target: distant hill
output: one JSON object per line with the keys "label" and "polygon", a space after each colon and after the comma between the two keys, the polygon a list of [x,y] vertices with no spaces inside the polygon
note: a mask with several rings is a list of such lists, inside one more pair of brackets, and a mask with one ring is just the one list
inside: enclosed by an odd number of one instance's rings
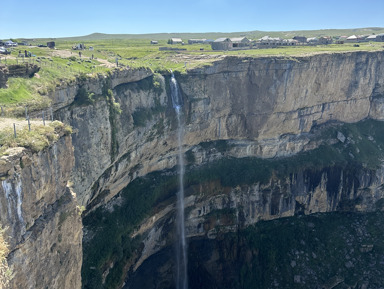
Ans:
{"label": "distant hill", "polygon": [[[344,29],[334,29],[312,30],[286,31],[263,31],[233,32],[219,32],[197,33],[164,33],[142,34],[113,34],[95,33],[85,36],[71,37],[57,38],[57,40],[70,41],[92,41],[97,40],[120,39],[142,39],[165,40],[174,37],[185,39],[197,38],[216,39],[222,37],[228,37],[245,36],[251,39],[257,39],[267,35],[272,37],[291,38],[297,35],[309,37],[330,36],[340,36],[344,35],[348,36],[356,34],[357,35],[367,35],[384,33],[384,27],[370,27],[368,28]],[[43,41],[47,39],[39,39]]]}

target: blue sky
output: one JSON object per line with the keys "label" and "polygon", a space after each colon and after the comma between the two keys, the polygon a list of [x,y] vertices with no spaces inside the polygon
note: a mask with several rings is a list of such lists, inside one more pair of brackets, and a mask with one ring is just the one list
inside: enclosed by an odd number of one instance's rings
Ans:
{"label": "blue sky", "polygon": [[68,0],[64,1],[40,0],[4,0],[0,6],[0,39],[79,36],[90,34],[95,32],[115,34],[127,33],[132,34],[170,32],[231,32],[256,30],[271,31],[280,31],[343,28],[384,27],[384,0],[291,0],[193,0],[102,0]]}

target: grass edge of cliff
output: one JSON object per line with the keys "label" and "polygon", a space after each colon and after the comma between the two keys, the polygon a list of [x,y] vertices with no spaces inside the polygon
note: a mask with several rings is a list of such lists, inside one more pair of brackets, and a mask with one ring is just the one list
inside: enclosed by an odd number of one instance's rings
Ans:
{"label": "grass edge of cliff", "polygon": [[[6,119],[9,126],[0,128],[0,157],[9,155],[10,154],[9,150],[13,148],[22,147],[30,150],[35,153],[41,151],[56,142],[60,137],[72,134],[72,128],[69,126],[59,121],[47,122],[45,126],[42,121],[36,122],[32,125],[30,130],[25,120],[10,119]],[[12,124],[15,124],[16,130],[16,136]]]}

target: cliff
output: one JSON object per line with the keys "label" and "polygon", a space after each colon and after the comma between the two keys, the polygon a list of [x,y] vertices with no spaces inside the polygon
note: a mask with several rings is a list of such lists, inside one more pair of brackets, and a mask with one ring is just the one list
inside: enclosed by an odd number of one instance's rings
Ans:
{"label": "cliff", "polygon": [[[317,147],[311,138],[311,128],[330,122],[357,122],[366,118],[383,119],[384,80],[380,77],[383,71],[381,63],[384,56],[382,52],[359,52],[355,53],[325,54],[290,59],[284,58],[255,58],[227,57],[207,67],[194,69],[177,77],[184,97],[185,138],[185,150],[202,142],[218,140],[237,140],[234,157],[255,156],[265,158],[288,156]],[[170,104],[169,77],[133,70],[125,82],[120,80],[113,86],[113,77],[105,79],[97,89],[87,82],[83,84],[87,91],[96,95],[97,101],[92,105],[71,106],[58,110],[57,116],[61,120],[69,123],[78,131],[74,136],[75,159],[76,163],[73,174],[75,189],[82,204],[90,208],[99,203],[106,202],[120,191],[136,176],[142,176],[152,171],[173,167],[176,163],[175,115]],[[114,115],[105,96],[105,88],[113,89],[114,96],[123,113]],[[63,103],[74,103],[76,92],[81,86],[77,85],[66,89],[72,92]]]}
{"label": "cliff", "polygon": [[[184,101],[182,120],[185,125],[183,149],[187,165],[185,180],[187,232],[190,243],[191,268],[198,270],[193,279],[216,288],[229,284],[234,288],[247,288],[245,280],[253,280],[253,267],[266,274],[276,270],[276,258],[269,257],[259,264],[251,263],[266,243],[254,239],[263,221],[278,220],[289,216],[294,224],[297,217],[321,213],[350,212],[369,215],[383,209],[383,160],[384,134],[379,121],[384,120],[384,105],[383,52],[358,52],[313,55],[302,57],[226,57],[211,64],[176,75]],[[51,95],[56,118],[71,125],[74,131],[72,138],[64,137],[37,155],[21,149],[3,158],[0,221],[9,228],[11,251],[8,259],[17,274],[13,280],[12,288],[79,288],[82,281],[84,288],[122,288],[125,279],[127,288],[150,288],[159,282],[158,288],[172,288],[174,264],[171,255],[174,240],[175,196],[178,184],[176,171],[177,155],[176,115],[172,107],[168,75],[155,74],[148,69],[118,69],[106,75],[83,76],[72,83],[62,83]],[[308,266],[306,273],[301,275],[292,271],[294,284],[299,284],[318,268]],[[371,239],[353,245],[354,250],[381,238],[381,230],[373,230]],[[286,260],[298,262],[299,254],[290,252],[288,257],[275,248],[267,248],[272,252],[279,252]],[[83,218],[84,238],[81,229],[81,220],[76,207],[77,201],[87,209]],[[382,247],[376,246],[373,257],[379,265],[383,257]],[[334,282],[320,274],[314,288]],[[224,266],[229,273],[238,264],[243,270],[225,278]],[[369,267],[368,263],[351,261],[354,268]],[[153,272],[151,278],[141,279],[143,272]],[[33,264],[41,264],[48,269],[43,273]],[[367,277],[372,284],[373,270],[367,269]],[[274,280],[261,288],[273,288]],[[198,251],[208,245],[200,259]],[[279,231],[285,225],[283,221],[276,225]],[[309,247],[308,254],[320,254]],[[190,288],[200,288],[198,281]],[[73,199],[71,189],[76,193],[77,200]],[[347,274],[341,269],[338,276]],[[67,185],[69,178],[72,184],[70,189]],[[272,269],[265,273],[261,268]]]}
{"label": "cliff", "polygon": [[33,153],[29,150],[24,148],[10,148],[1,159],[0,174],[1,178],[0,197],[0,222],[6,229],[5,234],[10,247],[8,262],[14,274],[9,288],[81,288],[82,238],[82,223],[77,207],[76,198],[67,185],[74,161],[71,136],[62,136],[59,140],[39,153]]}
{"label": "cliff", "polygon": [[[197,178],[201,184],[191,183],[190,194],[187,199],[188,215],[187,227],[189,238],[211,239],[243,229],[260,221],[298,215],[340,211],[368,212],[380,209],[382,177],[381,150],[379,145],[370,154],[371,145],[379,144],[380,132],[369,136],[361,134],[367,128],[364,119],[383,120],[383,105],[382,52],[358,52],[354,53],[326,54],[292,58],[261,58],[227,57],[208,66],[191,70],[184,74],[176,75],[184,98],[183,115],[185,126],[184,145],[183,149],[190,168],[205,171],[205,166],[217,167],[228,174],[220,178],[217,170],[211,171],[212,178],[206,185],[202,180],[204,176]],[[76,163],[72,174],[79,199],[87,208],[85,237],[84,241],[86,261],[83,268],[85,288],[93,288],[98,284],[115,287],[120,285],[123,273],[134,274],[148,258],[162,254],[173,242],[174,195],[177,191],[174,172],[167,170],[175,167],[177,154],[176,117],[171,105],[168,75],[141,75],[140,80],[121,82],[114,87],[108,77],[103,91],[86,90],[95,93],[95,103],[76,103],[76,99],[71,105],[57,111],[57,116],[77,129],[73,139]],[[248,165],[238,165],[231,159],[248,159],[259,165],[264,174],[247,172]],[[111,90],[122,111],[117,113],[106,92],[106,88]],[[226,186],[224,178],[241,179],[245,176],[251,177],[246,184],[236,182]],[[114,245],[106,249],[102,240],[106,234]],[[343,123],[362,123],[361,127],[337,127]],[[301,157],[313,152],[306,164],[301,163]],[[168,183],[162,185],[161,179],[172,176]],[[114,225],[113,221],[120,218],[123,225]],[[216,220],[209,220],[217,214],[224,218]],[[321,163],[318,159],[323,153],[327,156]],[[292,169],[281,175],[285,168],[285,164]],[[273,167],[269,167],[271,159],[277,159]],[[232,174],[235,169],[241,174]],[[226,164],[220,167],[220,160]],[[351,171],[347,166],[353,163]],[[92,254],[93,249],[99,256]]]}

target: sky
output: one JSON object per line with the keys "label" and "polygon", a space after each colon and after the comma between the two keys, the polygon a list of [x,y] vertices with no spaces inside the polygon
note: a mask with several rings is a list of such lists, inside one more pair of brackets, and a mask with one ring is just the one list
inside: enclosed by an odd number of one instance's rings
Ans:
{"label": "sky", "polygon": [[95,32],[113,34],[135,34],[158,33],[191,32],[237,32],[258,30],[265,31],[280,31],[355,28],[372,27],[384,27],[384,0],[244,0],[102,0],[56,0],[4,0],[0,6],[0,39],[19,38],[52,38],[78,36],[84,36]]}

